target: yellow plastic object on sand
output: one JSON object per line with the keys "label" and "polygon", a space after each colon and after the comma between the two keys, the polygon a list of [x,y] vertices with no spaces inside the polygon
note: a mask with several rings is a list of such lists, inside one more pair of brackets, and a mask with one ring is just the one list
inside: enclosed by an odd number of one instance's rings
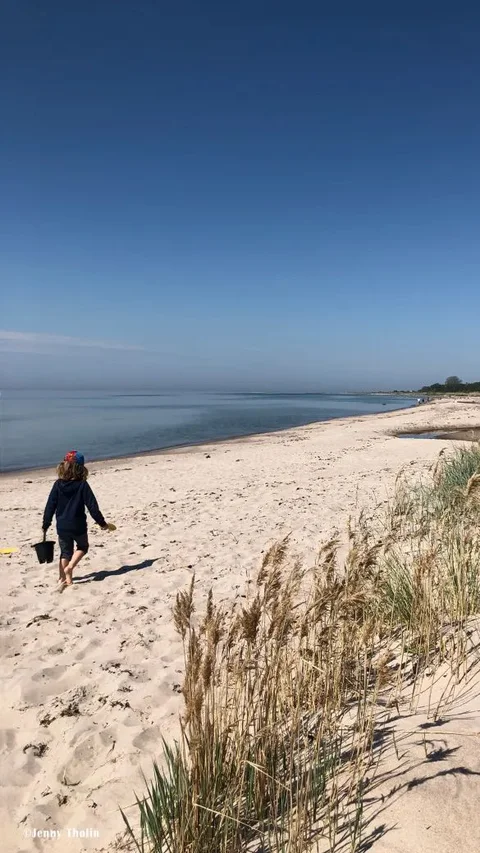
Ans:
{"label": "yellow plastic object on sand", "polygon": [[16,547],[11,547],[9,548],[0,548],[0,554],[7,555],[14,554],[12,553],[17,553],[19,549]]}

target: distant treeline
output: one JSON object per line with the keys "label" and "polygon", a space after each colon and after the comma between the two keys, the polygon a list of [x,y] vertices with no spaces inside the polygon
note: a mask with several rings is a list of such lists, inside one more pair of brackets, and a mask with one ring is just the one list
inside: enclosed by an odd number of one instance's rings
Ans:
{"label": "distant treeline", "polygon": [[435,383],[431,385],[422,387],[419,392],[423,394],[450,393],[463,393],[480,392],[480,381],[469,383],[464,382],[455,376],[451,376],[443,383]]}

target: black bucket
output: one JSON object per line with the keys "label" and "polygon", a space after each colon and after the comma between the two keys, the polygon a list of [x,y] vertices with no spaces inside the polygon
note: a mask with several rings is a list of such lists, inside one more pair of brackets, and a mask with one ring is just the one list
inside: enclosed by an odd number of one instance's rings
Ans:
{"label": "black bucket", "polygon": [[45,541],[45,540],[32,546],[35,549],[39,563],[52,563],[54,558],[54,541]]}

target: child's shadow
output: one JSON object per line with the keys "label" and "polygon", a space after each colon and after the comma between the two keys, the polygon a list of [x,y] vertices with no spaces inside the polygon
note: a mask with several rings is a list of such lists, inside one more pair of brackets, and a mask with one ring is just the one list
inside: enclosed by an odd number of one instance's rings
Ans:
{"label": "child's shadow", "polygon": [[76,577],[74,579],[75,583],[86,583],[94,581],[102,581],[108,577],[116,577],[130,572],[137,571],[151,567],[154,562],[159,558],[145,560],[141,563],[133,565],[126,565],[111,571],[105,570],[98,572],[93,572],[87,575]]}

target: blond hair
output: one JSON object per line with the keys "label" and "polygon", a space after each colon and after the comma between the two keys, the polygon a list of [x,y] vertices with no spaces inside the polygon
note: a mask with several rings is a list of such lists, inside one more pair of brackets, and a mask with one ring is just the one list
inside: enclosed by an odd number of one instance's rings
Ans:
{"label": "blond hair", "polygon": [[88,470],[85,466],[72,461],[62,461],[57,468],[57,473],[58,479],[65,481],[86,481],[88,477]]}

